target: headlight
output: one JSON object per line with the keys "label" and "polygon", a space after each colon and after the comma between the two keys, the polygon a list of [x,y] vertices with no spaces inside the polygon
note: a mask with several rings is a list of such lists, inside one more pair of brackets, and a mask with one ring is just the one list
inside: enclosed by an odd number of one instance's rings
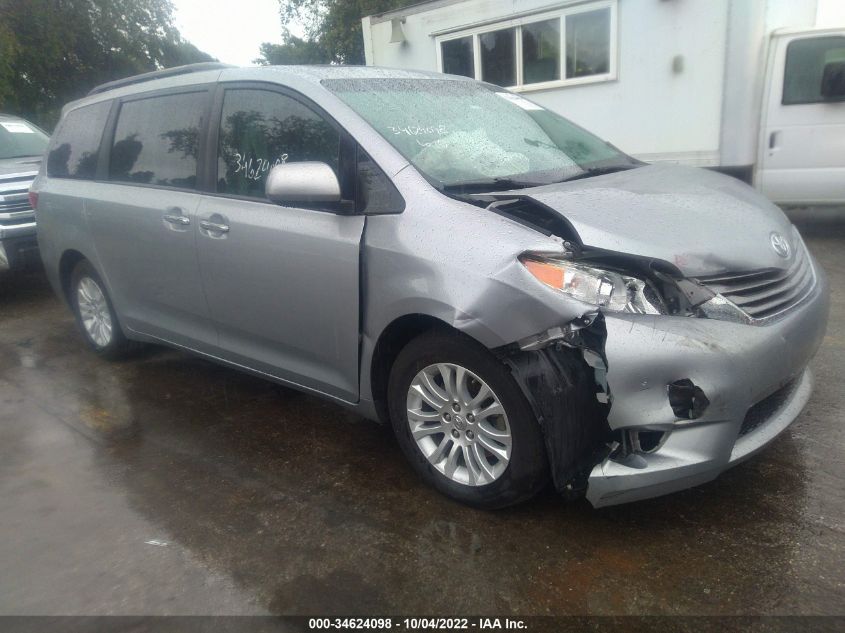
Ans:
{"label": "headlight", "polygon": [[653,288],[644,281],[637,278],[606,270],[564,260],[550,259],[534,256],[524,256],[519,259],[529,272],[542,283],[576,299],[610,311],[640,314],[658,314],[665,313],[661,300]]}

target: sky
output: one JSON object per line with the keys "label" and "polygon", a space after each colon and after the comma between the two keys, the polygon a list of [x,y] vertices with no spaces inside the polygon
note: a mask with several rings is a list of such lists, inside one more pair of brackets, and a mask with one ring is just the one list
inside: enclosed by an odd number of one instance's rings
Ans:
{"label": "sky", "polygon": [[[202,50],[223,62],[241,66],[251,65],[259,55],[260,44],[264,42],[281,43],[281,29],[278,0],[172,0],[175,7],[174,22],[184,38]],[[299,35],[296,28],[292,26],[291,31]]]}
{"label": "sky", "polygon": [[[281,29],[278,0],[172,0],[176,9],[175,22],[183,37],[201,49],[223,62],[241,66],[252,65],[254,59],[259,56],[259,45],[264,42],[281,43]],[[845,0],[818,0],[818,17],[821,24],[845,24]],[[291,24],[291,30],[294,34],[302,36],[302,28]]]}

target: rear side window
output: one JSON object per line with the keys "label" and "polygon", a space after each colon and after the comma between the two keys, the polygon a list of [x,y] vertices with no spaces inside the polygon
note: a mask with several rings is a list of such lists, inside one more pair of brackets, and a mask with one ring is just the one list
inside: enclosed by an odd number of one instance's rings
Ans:
{"label": "rear side window", "polygon": [[110,100],[75,109],[67,113],[54,134],[47,158],[47,172],[49,176],[59,178],[92,179],[96,178],[99,149],[103,132],[111,106]]}
{"label": "rear side window", "polygon": [[265,199],[265,180],[272,166],[286,162],[313,161],[328,163],[339,175],[340,135],[336,128],[314,111],[293,98],[271,91],[255,89],[232,89],[225,92],[222,114],[218,153],[217,192]]}
{"label": "rear side window", "polygon": [[822,87],[825,69],[828,64],[845,63],[845,37],[834,36],[832,37],[819,37],[794,40],[787,47],[782,104],[786,105],[807,104],[824,102]]}
{"label": "rear side window", "polygon": [[196,187],[199,143],[202,120],[207,100],[207,92],[195,92],[155,97],[123,103],[119,114],[109,158],[109,177],[115,181],[192,189]]}

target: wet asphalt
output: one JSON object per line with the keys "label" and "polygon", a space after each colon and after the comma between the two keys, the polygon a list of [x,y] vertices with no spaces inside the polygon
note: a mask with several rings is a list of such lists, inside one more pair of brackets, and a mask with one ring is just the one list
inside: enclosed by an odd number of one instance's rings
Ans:
{"label": "wet asphalt", "polygon": [[845,392],[845,222],[804,226],[809,245],[831,278],[834,293],[829,331],[812,365],[817,379],[814,395],[801,417],[765,453],[698,488],[658,499],[595,511],[584,501],[566,503],[550,491],[518,508],[492,513],[473,510],[447,500],[422,484],[403,460],[389,430],[315,398],[174,351],[151,347],[134,359],[109,364],[86,350],[69,314],[39,273],[0,278],[0,614],[721,614],[845,614]]}

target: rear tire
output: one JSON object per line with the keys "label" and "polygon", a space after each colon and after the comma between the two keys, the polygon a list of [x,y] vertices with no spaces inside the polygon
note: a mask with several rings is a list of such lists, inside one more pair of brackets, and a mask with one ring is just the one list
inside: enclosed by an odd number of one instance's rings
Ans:
{"label": "rear tire", "polygon": [[456,333],[433,331],[421,335],[407,344],[397,357],[391,370],[388,388],[388,401],[391,422],[401,448],[419,475],[428,483],[444,494],[474,507],[494,509],[516,504],[531,498],[549,482],[549,471],[542,433],[530,406],[506,366],[484,347],[468,337]]}
{"label": "rear tire", "polygon": [[104,283],[92,265],[86,260],[82,260],[74,268],[71,277],[69,299],[75,315],[77,323],[88,345],[96,353],[104,358],[111,359],[121,358],[138,347],[136,343],[128,340],[124,335]]}

